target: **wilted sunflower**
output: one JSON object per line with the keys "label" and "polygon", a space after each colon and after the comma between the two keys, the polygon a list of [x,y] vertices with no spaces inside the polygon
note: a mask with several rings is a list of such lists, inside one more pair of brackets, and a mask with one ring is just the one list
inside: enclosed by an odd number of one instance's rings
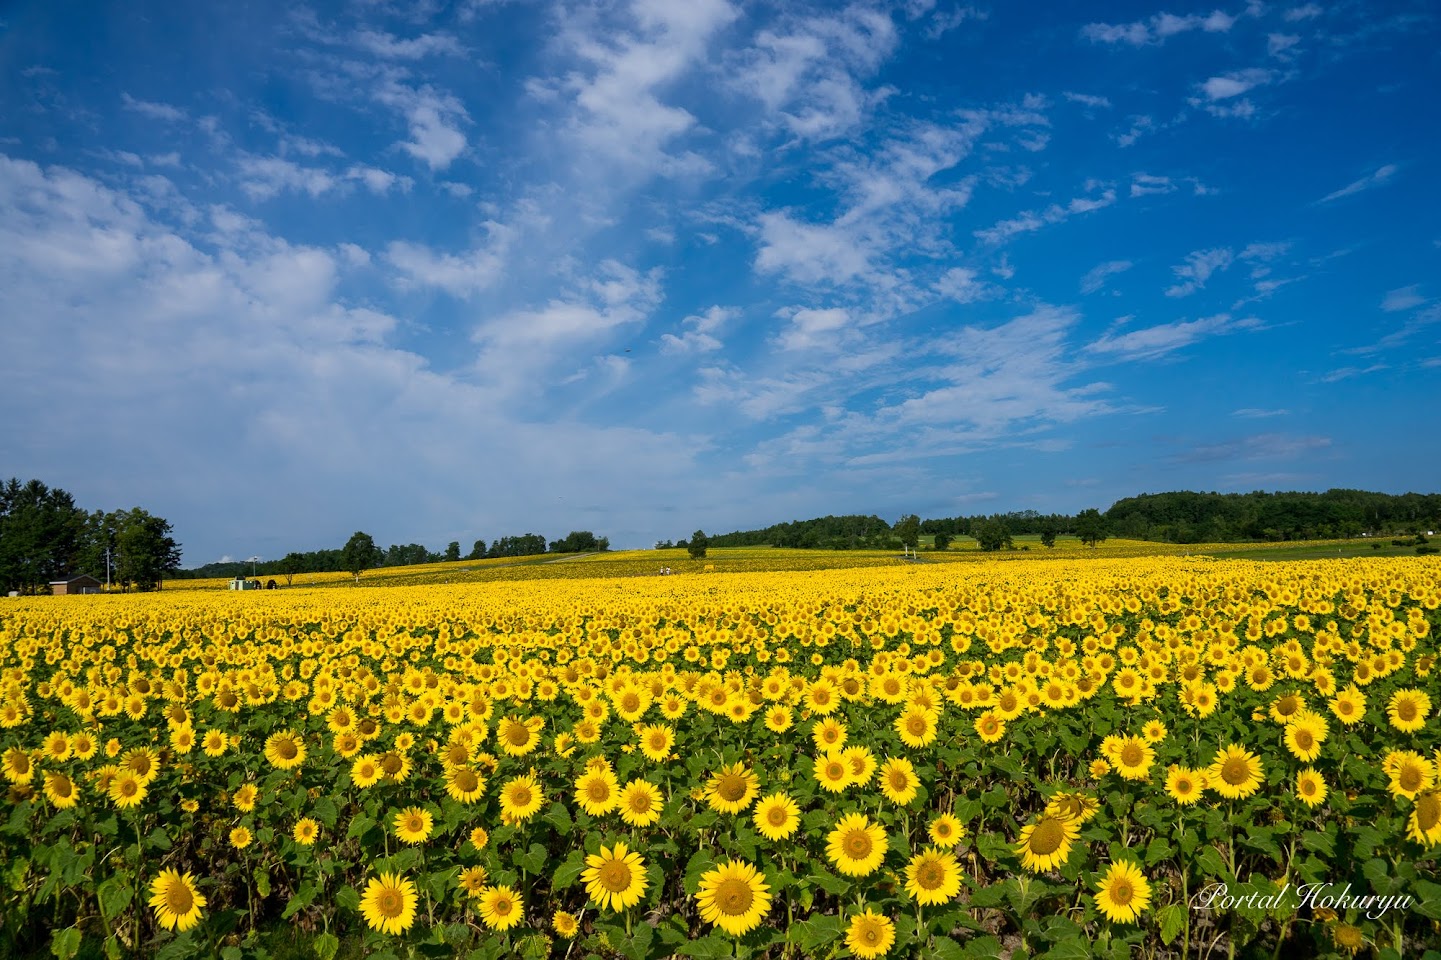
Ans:
{"label": "wilted sunflower", "polygon": [[863,876],[872,873],[880,866],[889,847],[889,842],[883,827],[870,821],[864,814],[852,813],[843,817],[827,837],[826,855],[841,873],[851,876]]}
{"label": "wilted sunflower", "polygon": [[724,767],[712,775],[709,781],[705,796],[708,803],[717,812],[729,814],[740,813],[749,807],[758,793],[758,776],[741,762]]}
{"label": "wilted sunflower", "polygon": [[1224,797],[1231,799],[1243,799],[1255,793],[1263,780],[1263,768],[1259,757],[1237,744],[1231,744],[1217,752],[1207,772],[1208,786]]}
{"label": "wilted sunflower", "polygon": [[921,905],[932,905],[946,902],[954,898],[961,888],[961,871],[953,853],[931,849],[914,856],[909,860],[905,870],[906,883],[904,888]]}
{"label": "wilted sunflower", "polygon": [[164,869],[150,884],[151,897],[149,904],[154,908],[157,922],[166,929],[184,932],[199,923],[202,909],[209,902],[196,888],[192,874],[187,872],[183,875],[172,869]]}
{"label": "wilted sunflower", "polygon": [[369,880],[361,898],[361,913],[371,929],[387,934],[397,934],[408,930],[413,923],[416,915],[417,893],[413,882],[394,873],[385,873]]}
{"label": "wilted sunflower", "polygon": [[494,886],[485,888],[480,897],[480,910],[483,923],[489,928],[503,931],[522,922],[524,915],[524,906],[520,895],[509,886]]}
{"label": "wilted sunflower", "polygon": [[697,898],[701,918],[733,936],[741,936],[760,925],[769,910],[772,898],[764,876],[753,866],[743,861],[729,860],[703,874],[699,882]]}
{"label": "wilted sunflower", "polygon": [[1149,884],[1137,865],[1126,861],[1115,861],[1099,880],[1095,901],[1098,909],[1113,923],[1134,923],[1149,905],[1151,892]]}
{"label": "wilted sunflower", "polygon": [[797,803],[784,792],[776,792],[759,800],[755,806],[753,816],[758,831],[766,838],[773,841],[781,841],[792,835],[799,825],[799,812]]}
{"label": "wilted sunflower", "polygon": [[1016,850],[1026,868],[1036,872],[1041,872],[1058,866],[1068,859],[1073,844],[1079,835],[1079,827],[1074,821],[1046,814],[1036,822],[1023,827]]}
{"label": "wilted sunflower", "polygon": [[873,912],[869,908],[863,913],[853,914],[848,924],[845,942],[848,949],[856,956],[867,960],[882,956],[890,950],[895,941],[895,928],[893,922],[886,916]]}
{"label": "wilted sunflower", "polygon": [[598,854],[586,856],[587,867],[580,876],[589,896],[603,907],[616,911],[627,909],[640,901],[648,884],[643,857],[628,849],[624,841],[618,841],[611,849],[602,845]]}

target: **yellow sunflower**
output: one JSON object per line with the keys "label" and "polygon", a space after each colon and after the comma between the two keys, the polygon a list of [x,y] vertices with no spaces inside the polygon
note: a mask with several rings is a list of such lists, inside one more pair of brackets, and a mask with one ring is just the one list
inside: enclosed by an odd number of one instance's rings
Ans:
{"label": "yellow sunflower", "polygon": [[1321,774],[1312,768],[1306,768],[1297,773],[1296,784],[1296,796],[1309,807],[1314,807],[1324,802],[1328,792],[1325,781]]}
{"label": "yellow sunflower", "polygon": [[1005,720],[995,709],[983,711],[974,722],[974,729],[984,743],[993,743],[999,741],[1005,734],[1007,725]]}
{"label": "yellow sunflower", "polygon": [[1242,799],[1256,792],[1263,780],[1263,767],[1259,757],[1237,744],[1231,744],[1218,752],[1207,772],[1208,786],[1224,797],[1231,799]]}
{"label": "yellow sunflower", "polygon": [[305,817],[297,821],[293,829],[292,836],[296,843],[302,846],[310,846],[314,844],[319,832],[319,825],[313,818]]}
{"label": "yellow sunflower", "polygon": [[733,936],[741,936],[760,925],[769,911],[772,898],[764,876],[753,866],[743,861],[729,860],[703,874],[699,883],[697,898],[701,918]]}
{"label": "yellow sunflower", "polygon": [[837,825],[827,836],[826,855],[841,873],[851,876],[865,876],[879,868],[889,847],[889,842],[883,827],[870,821],[864,814],[852,813],[841,818]]}
{"label": "yellow sunflower", "polygon": [[1333,714],[1346,726],[1353,726],[1362,720],[1366,711],[1366,697],[1354,684],[1345,690],[1341,690],[1328,703]]}
{"label": "yellow sunflower", "polygon": [[303,739],[290,730],[283,730],[270,736],[265,743],[264,754],[268,762],[279,769],[285,770],[297,767],[305,760],[307,753]]}
{"label": "yellow sunflower", "polygon": [[1390,779],[1388,790],[1394,795],[1414,800],[1418,793],[1434,785],[1434,773],[1431,762],[1420,754],[1413,751],[1390,751],[1383,762],[1383,768],[1388,774]]}
{"label": "yellow sunflower", "polygon": [[1298,712],[1285,728],[1285,744],[1291,755],[1304,762],[1310,762],[1320,755],[1322,745],[1327,737],[1329,726],[1323,717],[1313,712],[1304,710]]}
{"label": "yellow sunflower", "polygon": [[408,844],[421,844],[430,837],[433,827],[433,818],[431,813],[423,808],[412,806],[399,811],[393,819],[392,824],[398,839]]}
{"label": "yellow sunflower", "polygon": [[885,955],[895,943],[895,926],[888,917],[874,912],[868,908],[866,912],[853,914],[848,924],[845,942],[848,949],[856,956],[867,960]]}
{"label": "yellow sunflower", "polygon": [[371,929],[387,934],[402,933],[411,927],[416,917],[417,892],[413,882],[394,873],[385,873],[369,880],[361,898],[361,913]]}
{"label": "yellow sunflower", "polygon": [[931,849],[914,856],[909,860],[905,870],[906,883],[905,890],[921,905],[933,905],[946,902],[954,898],[959,891],[961,883],[961,871],[954,854]]}
{"label": "yellow sunflower", "polygon": [[648,885],[644,861],[640,854],[629,850],[622,840],[609,849],[602,845],[598,854],[588,856],[585,861],[587,865],[581,876],[589,896],[603,907],[616,911],[627,909],[640,901]]}
{"label": "yellow sunflower", "polygon": [[1143,780],[1148,779],[1150,768],[1154,760],[1154,751],[1149,743],[1143,737],[1129,736],[1122,739],[1114,754],[1110,759],[1121,776],[1129,780]]}
{"label": "yellow sunflower", "polygon": [[758,831],[769,840],[779,841],[786,839],[795,832],[799,824],[799,810],[796,802],[784,792],[776,792],[759,800],[754,808],[753,817]]}
{"label": "yellow sunflower", "polygon": [[464,804],[472,804],[482,796],[486,787],[486,782],[477,771],[467,765],[449,767],[446,773],[446,791],[455,800]]}
{"label": "yellow sunflower", "polygon": [[964,825],[953,815],[946,812],[935,817],[928,826],[928,834],[931,841],[939,847],[949,848],[957,846],[965,836],[966,832]]}
{"label": "yellow sunflower", "polygon": [[207,899],[197,890],[192,874],[187,872],[183,875],[172,869],[165,869],[151,882],[149,903],[155,911],[157,922],[166,929],[184,932],[200,922],[201,909],[207,905]]}
{"label": "yellow sunflower", "polygon": [[519,893],[507,886],[493,886],[485,889],[481,896],[480,910],[483,923],[489,928],[503,931],[522,922],[524,915],[524,905]]}
{"label": "yellow sunflower", "polygon": [[1402,689],[1393,694],[1388,703],[1387,714],[1391,726],[1403,732],[1413,733],[1423,728],[1430,713],[1432,704],[1429,695],[1421,691],[1412,689]]}
{"label": "yellow sunflower", "polygon": [[1071,820],[1044,814],[1037,822],[1023,827],[1016,851],[1026,868],[1035,872],[1040,872],[1058,867],[1068,859],[1073,843],[1079,838],[1079,825]]}
{"label": "yellow sunflower", "polygon": [[880,768],[880,787],[884,796],[893,803],[902,806],[910,803],[918,794],[920,783],[912,763],[907,758],[889,758]]}
{"label": "yellow sunflower", "polygon": [[121,768],[110,782],[108,793],[110,798],[118,808],[127,809],[138,805],[146,796],[148,788],[138,775],[134,771]]}
{"label": "yellow sunflower", "polygon": [[485,889],[488,879],[488,871],[482,866],[477,865],[466,868],[462,871],[458,879],[459,887],[465,891],[468,898],[473,899],[479,899]]}
{"label": "yellow sunflower", "polygon": [[51,804],[57,809],[68,809],[76,806],[79,799],[79,794],[73,781],[64,773],[45,771],[44,776],[44,794]]}
{"label": "yellow sunflower", "polygon": [[579,931],[579,922],[575,916],[565,910],[556,910],[553,914],[551,922],[552,928],[558,936],[564,939],[573,939]]}
{"label": "yellow sunflower", "polygon": [[734,814],[742,812],[750,806],[758,792],[758,776],[741,762],[724,767],[711,776],[706,792],[706,799],[709,805],[719,813]]}
{"label": "yellow sunflower", "polygon": [[1420,793],[1413,799],[1413,808],[1408,818],[1408,838],[1428,848],[1441,842],[1441,791],[1431,789]]}
{"label": "yellow sunflower", "polygon": [[895,720],[893,726],[901,740],[907,746],[913,748],[924,748],[936,739],[939,716],[936,711],[916,705],[910,705]]}
{"label": "yellow sunflower", "polygon": [[616,810],[620,804],[620,789],[615,776],[609,769],[602,768],[586,771],[574,783],[576,801],[583,811],[592,816],[599,816]]}
{"label": "yellow sunflower", "polygon": [[1113,923],[1134,923],[1149,905],[1151,892],[1149,884],[1137,865],[1126,861],[1115,861],[1099,880],[1095,901],[1100,912]]}
{"label": "yellow sunflower", "polygon": [[1165,787],[1166,792],[1177,804],[1185,806],[1197,803],[1207,785],[1207,779],[1204,771],[1172,764],[1168,769]]}
{"label": "yellow sunflower", "polygon": [[675,740],[675,733],[667,724],[640,725],[636,731],[639,741],[640,750],[645,757],[653,762],[660,763],[668,759]]}
{"label": "yellow sunflower", "polygon": [[544,795],[535,777],[528,775],[523,775],[510,780],[501,788],[500,797],[502,818],[509,822],[524,822],[537,812],[544,801]]}
{"label": "yellow sunflower", "polygon": [[853,782],[852,767],[840,753],[826,753],[816,758],[813,768],[813,774],[818,784],[827,792],[840,793]]}
{"label": "yellow sunflower", "polygon": [[652,825],[659,819],[664,807],[664,798],[659,787],[643,779],[633,779],[620,791],[619,804],[620,816],[624,822],[632,826],[642,827]]}

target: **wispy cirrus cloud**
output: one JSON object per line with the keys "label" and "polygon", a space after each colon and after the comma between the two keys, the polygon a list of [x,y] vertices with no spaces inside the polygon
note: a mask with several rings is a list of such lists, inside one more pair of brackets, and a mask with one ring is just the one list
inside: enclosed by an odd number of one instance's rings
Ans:
{"label": "wispy cirrus cloud", "polygon": [[1382,186],[1389,182],[1400,168],[1394,164],[1387,164],[1380,167],[1370,174],[1358,179],[1335,191],[1321,198],[1317,203],[1324,204]]}
{"label": "wispy cirrus cloud", "polygon": [[1080,284],[1081,293],[1090,294],[1100,291],[1105,286],[1108,278],[1130,270],[1134,265],[1130,260],[1115,260],[1100,264],[1088,271],[1082,278]]}
{"label": "wispy cirrus cloud", "polygon": [[1234,318],[1224,313],[1196,320],[1158,325],[1121,334],[1106,334],[1086,347],[1087,352],[1124,360],[1156,359],[1211,337],[1261,328],[1262,322],[1255,317]]}
{"label": "wispy cirrus cloud", "polygon": [[1235,258],[1231,248],[1214,248],[1203,250],[1198,250],[1188,254],[1183,263],[1172,268],[1173,273],[1179,282],[1166,289],[1165,296],[1177,298],[1188,296],[1203,288],[1212,275],[1230,267]]}
{"label": "wispy cirrus cloud", "polygon": [[1138,46],[1163,43],[1170,37],[1189,32],[1199,30],[1210,33],[1227,33],[1236,22],[1236,18],[1218,9],[1204,16],[1194,14],[1179,16],[1164,12],[1155,15],[1148,19],[1123,24],[1089,23],[1082,27],[1080,34],[1083,38],[1096,43]]}

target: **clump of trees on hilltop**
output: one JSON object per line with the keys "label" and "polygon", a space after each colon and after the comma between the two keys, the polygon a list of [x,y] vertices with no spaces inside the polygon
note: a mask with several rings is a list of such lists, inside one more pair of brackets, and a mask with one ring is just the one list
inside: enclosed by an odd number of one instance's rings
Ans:
{"label": "clump of trees on hilltop", "polygon": [[123,589],[158,590],[164,577],[177,569],[181,556],[181,546],[173,539],[171,523],[138,507],[125,510],[87,511],[79,507],[69,492],[33,479],[23,484],[15,477],[0,485],[0,590],[24,594],[47,593],[52,582],[85,574],[118,585]]}

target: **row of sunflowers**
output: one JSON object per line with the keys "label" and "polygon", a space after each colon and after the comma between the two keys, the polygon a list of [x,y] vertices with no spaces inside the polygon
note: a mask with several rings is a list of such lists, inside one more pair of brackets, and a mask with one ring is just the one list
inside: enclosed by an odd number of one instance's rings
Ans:
{"label": "row of sunflowers", "polygon": [[5,955],[269,956],[282,936],[319,956],[882,957],[1082,956],[1409,953],[1441,942],[1436,852],[1441,840],[1441,695],[1435,670],[1441,566],[1429,559],[1257,564],[1177,558],[1083,559],[633,580],[595,579],[446,587],[21,599],[0,606],[0,771],[9,787],[0,836]]}

